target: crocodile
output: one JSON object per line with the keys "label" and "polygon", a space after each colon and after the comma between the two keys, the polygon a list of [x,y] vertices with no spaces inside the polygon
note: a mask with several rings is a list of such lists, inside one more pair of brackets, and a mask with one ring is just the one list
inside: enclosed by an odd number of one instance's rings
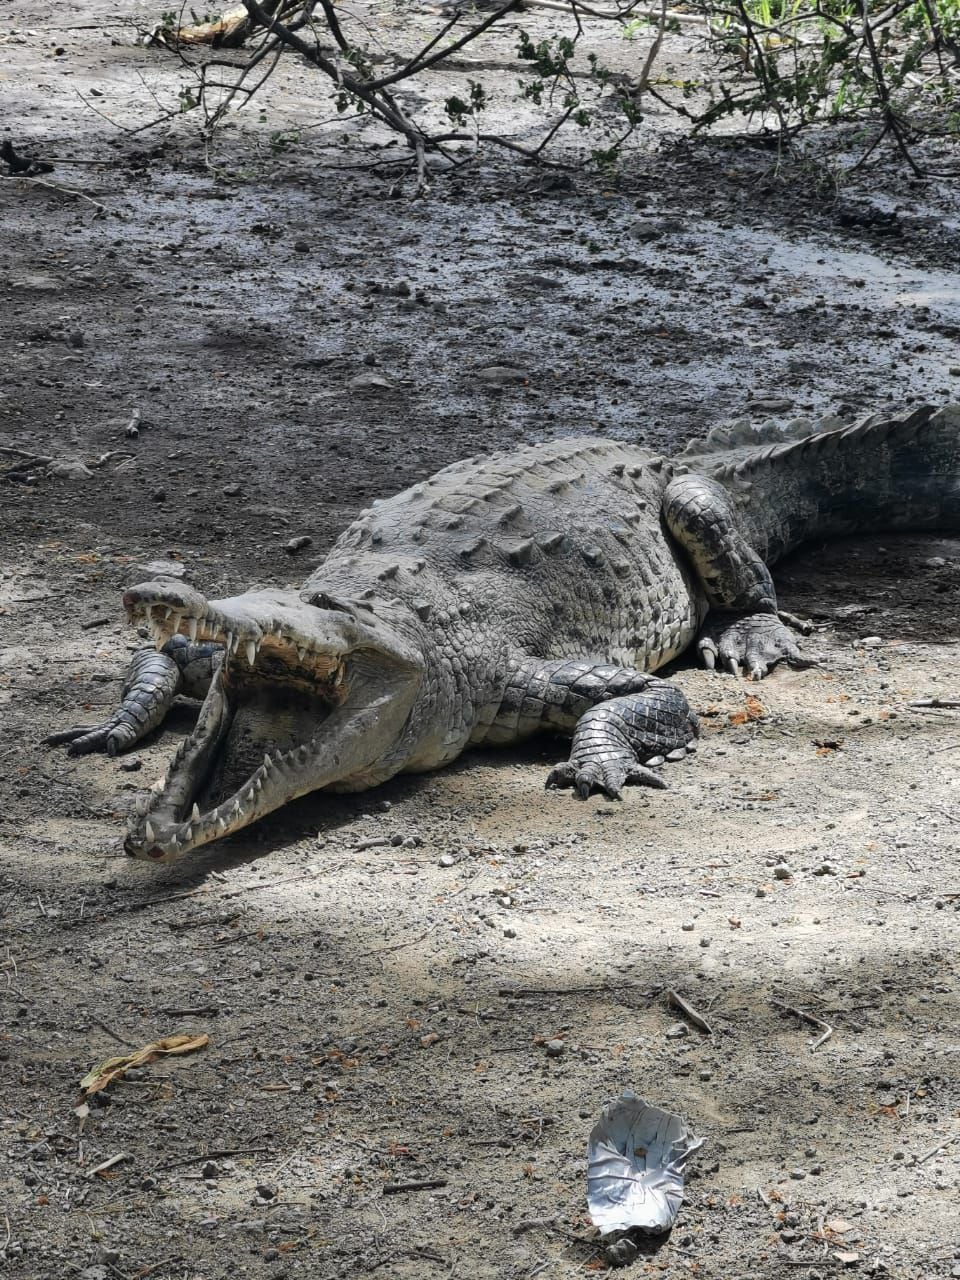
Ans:
{"label": "crocodile", "polygon": [[705,665],[760,680],[776,663],[809,664],[794,636],[799,621],[779,612],[769,566],[806,541],[858,531],[952,528],[960,526],[960,405],[875,415],[853,425],[839,418],[718,428],[671,459],[618,439],[567,438],[464,460],[361,513],[300,588],[262,588],[214,601],[180,579],[159,579],[131,587],[122,598],[128,614],[155,642],[135,653],[118,710],[105,722],[52,735],[73,753],[124,751],[157,726],[178,694],[203,699],[195,727],[181,743],[165,777],[139,803],[129,822],[124,849],[132,856],[166,862],[233,832],[313,790],[363,791],[401,773],[439,769],[474,744],[512,744],[542,730],[572,734],[570,757],[550,771],[546,786],[619,798],[625,785],[664,786],[661,765],[696,749],[697,719],[678,687],[654,673],[694,645]]}

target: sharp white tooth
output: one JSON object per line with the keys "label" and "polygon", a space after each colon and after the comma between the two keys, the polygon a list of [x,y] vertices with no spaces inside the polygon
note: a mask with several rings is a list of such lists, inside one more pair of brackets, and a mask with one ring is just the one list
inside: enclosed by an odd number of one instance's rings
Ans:
{"label": "sharp white tooth", "polygon": [[223,817],[218,817],[217,822],[218,829],[222,832],[226,830],[228,825]]}
{"label": "sharp white tooth", "polygon": [[297,649],[298,659],[303,663],[306,653],[306,647],[297,645]]}
{"label": "sharp white tooth", "polygon": [[228,656],[232,654],[234,646],[235,636],[231,631],[227,631],[225,637],[225,644]]}
{"label": "sharp white tooth", "polygon": [[170,619],[172,612],[172,608],[165,608],[164,613],[164,621]]}
{"label": "sharp white tooth", "polygon": [[255,780],[253,786],[254,792],[258,794],[262,789],[263,785],[262,780],[259,776]]}
{"label": "sharp white tooth", "polygon": [[251,668],[255,666],[257,654],[257,646],[254,640],[248,640],[246,646],[246,654],[248,662]]}
{"label": "sharp white tooth", "polygon": [[269,753],[265,753],[263,760],[263,766],[267,771],[273,767],[273,761]]}
{"label": "sharp white tooth", "polygon": [[192,812],[191,817],[193,822],[199,822],[201,818],[200,812],[197,803],[193,803]]}
{"label": "sharp white tooth", "polygon": [[175,611],[173,611],[171,615],[171,628],[173,633],[176,634],[179,630],[181,619],[181,614]]}
{"label": "sharp white tooth", "polygon": [[193,834],[192,827],[187,826],[181,837],[180,835],[174,838],[178,844],[182,841],[184,843],[190,843],[193,838]]}
{"label": "sharp white tooth", "polygon": [[154,842],[156,838],[153,826],[149,821],[147,821],[144,828],[147,841]]}
{"label": "sharp white tooth", "polygon": [[198,628],[198,619],[192,617],[188,619],[188,632],[191,642],[195,642],[197,638]]}

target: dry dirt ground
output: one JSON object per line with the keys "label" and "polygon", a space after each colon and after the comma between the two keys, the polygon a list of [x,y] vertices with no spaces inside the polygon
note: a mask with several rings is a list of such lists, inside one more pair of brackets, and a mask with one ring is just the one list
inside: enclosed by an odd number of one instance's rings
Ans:
{"label": "dry dirt ground", "polygon": [[[144,561],[174,557],[209,594],[302,578],[360,506],[471,452],[592,430],[667,449],[772,397],[780,416],[950,397],[960,372],[960,237],[954,193],[881,165],[827,197],[814,167],[772,171],[770,154],[739,145],[646,143],[617,182],[552,176],[496,159],[438,179],[427,200],[386,199],[391,178],[357,167],[362,152],[324,149],[322,130],[278,157],[255,118],[226,137],[213,170],[188,126],[127,136],[85,108],[73,91],[96,89],[128,127],[149,119],[142,86],[176,92],[168,54],[133,47],[128,13],[77,2],[56,12],[25,4],[4,16],[4,135],[62,159],[51,180],[84,190],[107,208],[5,178],[0,188],[4,339],[0,415],[5,446],[93,464],[85,478],[0,479],[1,935],[0,1269],[29,1278],[213,1280],[228,1276],[568,1277],[605,1267],[585,1211],[585,1146],[594,1118],[625,1085],[684,1114],[707,1143],[692,1162],[679,1225],[632,1265],[638,1275],[825,1278],[846,1271],[916,1280],[960,1275],[960,1036],[958,1030],[957,712],[910,709],[913,698],[960,695],[959,540],[900,536],[811,549],[779,572],[782,603],[815,619],[822,668],[778,673],[758,687],[685,667],[675,673],[705,723],[699,755],[669,769],[669,791],[630,793],[620,806],[541,790],[559,744],[468,756],[447,771],[350,799],[307,798],[239,837],[166,869],[127,861],[120,852],[123,812],[160,771],[191,718],[186,708],[129,760],[70,759],[39,744],[46,733],[112,708],[135,635],[120,622],[119,593]],[[133,1071],[77,1112],[78,1082],[95,1062],[178,1031],[209,1035],[207,1048]],[[478,371],[507,363],[526,374],[524,384],[492,389]],[[676,989],[711,1023],[706,1035],[667,1006]],[[296,68],[270,102],[295,119]],[[834,1028],[830,1039],[784,1010],[775,1001],[806,1010]],[[284,544],[303,534],[314,542],[292,559]],[[123,433],[136,407],[140,437]]]}

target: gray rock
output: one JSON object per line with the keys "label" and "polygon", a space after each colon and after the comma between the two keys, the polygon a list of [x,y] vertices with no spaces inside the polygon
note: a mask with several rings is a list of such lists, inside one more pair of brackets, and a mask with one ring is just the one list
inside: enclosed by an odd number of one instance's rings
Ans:
{"label": "gray rock", "polygon": [[369,391],[392,390],[395,384],[383,375],[375,373],[361,373],[350,379],[347,386],[352,390]]}
{"label": "gray rock", "polygon": [[790,879],[793,874],[792,868],[786,863],[779,863],[773,867],[773,874],[774,878],[781,881]]}
{"label": "gray rock", "polygon": [[525,372],[515,367],[504,365],[493,365],[480,369],[477,374],[478,379],[489,387],[501,387],[526,384],[529,379]]}
{"label": "gray rock", "polygon": [[55,477],[75,481],[85,480],[92,477],[93,473],[80,458],[66,458],[52,461],[48,466],[48,474]]}
{"label": "gray rock", "polygon": [[559,1057],[563,1055],[566,1049],[565,1041],[559,1038],[555,1038],[547,1041],[545,1045],[545,1049],[548,1056],[553,1057]]}

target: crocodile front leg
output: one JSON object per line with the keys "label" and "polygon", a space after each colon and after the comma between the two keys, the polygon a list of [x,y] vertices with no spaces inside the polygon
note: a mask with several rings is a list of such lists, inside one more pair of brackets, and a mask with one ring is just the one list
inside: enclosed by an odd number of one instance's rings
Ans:
{"label": "crocodile front leg", "polygon": [[721,485],[705,477],[689,473],[673,479],[664,493],[664,515],[669,529],[691,559],[712,608],[721,614],[708,620],[697,644],[702,663],[712,669],[718,660],[725,669],[738,676],[743,666],[751,678],[760,680],[777,662],[784,660],[796,666],[814,665],[816,659],[804,659],[788,628],[788,624],[807,631],[806,625],[778,611],[775,590],[769,569],[741,533],[728,495]]}
{"label": "crocodile front leg", "polygon": [[75,756],[102,750],[112,756],[127,750],[159,725],[178,695],[203,699],[222,656],[223,646],[212,643],[192,643],[180,635],[174,637],[158,651],[151,646],[143,647],[134,654],[122,690],[120,707],[102,724],[95,726],[80,726],[50,735],[44,741],[49,745],[69,744],[68,755]]}
{"label": "crocodile front leg", "polygon": [[528,659],[515,665],[493,720],[474,735],[474,742],[510,743],[543,729],[574,733],[570,759],[554,767],[545,783],[548,788],[573,788],[582,800],[596,790],[618,799],[624,785],[666,786],[653,767],[669,759],[679,759],[694,749],[699,726],[682,693],[673,684],[646,673],[606,663]]}

